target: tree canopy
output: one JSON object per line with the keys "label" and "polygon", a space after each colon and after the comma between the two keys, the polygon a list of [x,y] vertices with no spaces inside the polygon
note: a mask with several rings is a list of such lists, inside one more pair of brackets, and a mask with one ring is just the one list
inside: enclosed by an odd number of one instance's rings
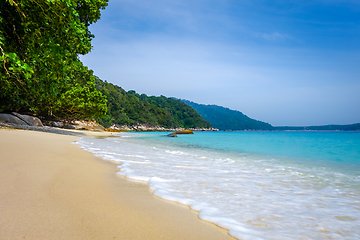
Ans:
{"label": "tree canopy", "polygon": [[108,0],[1,0],[0,6],[0,111],[30,111],[36,114],[71,118],[79,117],[84,118],[104,115],[107,109],[106,104],[106,99],[95,87],[95,78],[92,71],[85,67],[78,58],[78,54],[85,54],[91,51],[91,39],[94,37],[88,29],[89,25],[97,21],[100,17],[100,10],[106,8]]}

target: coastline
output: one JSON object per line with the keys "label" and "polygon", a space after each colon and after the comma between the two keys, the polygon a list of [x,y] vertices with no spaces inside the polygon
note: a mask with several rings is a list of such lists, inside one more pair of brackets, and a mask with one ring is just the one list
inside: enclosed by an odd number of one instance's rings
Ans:
{"label": "coastline", "polygon": [[[2,215],[0,222],[0,239],[9,239],[127,239],[235,239],[228,235],[226,230],[220,228],[213,224],[198,219],[196,212],[191,210],[186,206],[162,200],[151,194],[146,184],[131,181],[116,175],[117,164],[103,160],[71,143],[76,141],[77,137],[90,133],[76,130],[73,135],[6,129],[0,129],[0,147],[2,155],[0,162],[0,211]],[[111,135],[111,133],[100,132],[89,135]]]}

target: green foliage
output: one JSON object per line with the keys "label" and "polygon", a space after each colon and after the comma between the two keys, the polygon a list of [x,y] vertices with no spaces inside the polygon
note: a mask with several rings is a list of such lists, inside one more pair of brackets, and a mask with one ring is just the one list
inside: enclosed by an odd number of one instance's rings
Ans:
{"label": "green foliage", "polygon": [[[90,24],[97,21],[100,17],[100,9],[104,9],[108,0],[1,0],[0,6],[0,111],[31,111],[35,114],[74,118],[78,117],[87,118],[103,115],[106,110],[106,99],[94,88],[94,76],[78,59],[78,55],[90,52],[92,35],[88,28]],[[67,99],[71,97],[80,99]]]}
{"label": "green foliage", "polygon": [[111,124],[128,125],[136,123],[146,123],[152,126],[156,126],[157,125],[169,128],[174,127],[182,127],[186,128],[197,127],[211,127],[211,124],[203,119],[197,112],[187,105],[178,100],[162,96],[160,97],[148,96],[144,94],[140,95],[133,91],[127,92],[121,88],[108,82],[97,79],[96,82],[96,87],[101,93],[107,97],[108,101],[107,105],[108,109],[106,116],[96,119],[99,123],[108,128]]}
{"label": "green foliage", "polygon": [[198,104],[190,101],[184,100],[180,100],[182,101],[190,106],[196,110],[204,119],[208,121],[216,128],[223,130],[271,130],[275,128],[267,123],[252,119],[240,112],[219,106],[215,105],[208,105]]}

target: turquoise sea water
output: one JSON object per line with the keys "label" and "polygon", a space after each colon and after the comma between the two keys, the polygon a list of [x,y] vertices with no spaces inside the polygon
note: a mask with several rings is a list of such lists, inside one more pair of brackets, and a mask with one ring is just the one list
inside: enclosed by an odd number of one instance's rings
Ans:
{"label": "turquoise sea water", "polygon": [[360,132],[312,131],[236,131],[232,132],[197,132],[193,135],[182,135],[178,138],[164,139],[157,138],[165,134],[156,132],[156,134],[148,133],[146,135],[159,141],[170,142],[175,145],[190,148],[197,148],[212,149],[227,152],[236,152],[244,154],[281,159],[290,163],[304,164],[337,168],[353,173],[358,176],[360,175]]}
{"label": "turquoise sea water", "polygon": [[199,211],[199,217],[229,230],[229,234],[239,239],[360,239],[360,132],[335,132],[247,131],[239,132],[197,132],[193,135],[181,135],[177,138],[162,137],[167,133],[123,133],[118,137],[99,139],[83,138],[79,140],[80,146],[104,158],[121,163],[118,174],[147,183],[154,194],[162,198],[188,205],[193,209]]}

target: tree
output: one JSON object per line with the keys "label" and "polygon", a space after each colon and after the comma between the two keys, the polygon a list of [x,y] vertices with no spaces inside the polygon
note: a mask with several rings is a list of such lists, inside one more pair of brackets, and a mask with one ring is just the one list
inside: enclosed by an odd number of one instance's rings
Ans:
{"label": "tree", "polygon": [[[97,21],[100,17],[100,10],[106,8],[108,0],[1,0],[0,6],[0,111],[14,110],[19,111],[30,111],[39,115],[50,115],[72,117],[85,117],[102,116],[106,111],[106,98],[94,88],[94,77],[91,71],[84,66],[78,58],[78,54],[85,54],[91,51],[91,39],[94,37],[88,29],[89,25]],[[69,110],[70,105],[72,110],[76,109],[73,115]],[[79,114],[82,110],[86,114]],[[86,104],[82,101],[91,101]]]}

